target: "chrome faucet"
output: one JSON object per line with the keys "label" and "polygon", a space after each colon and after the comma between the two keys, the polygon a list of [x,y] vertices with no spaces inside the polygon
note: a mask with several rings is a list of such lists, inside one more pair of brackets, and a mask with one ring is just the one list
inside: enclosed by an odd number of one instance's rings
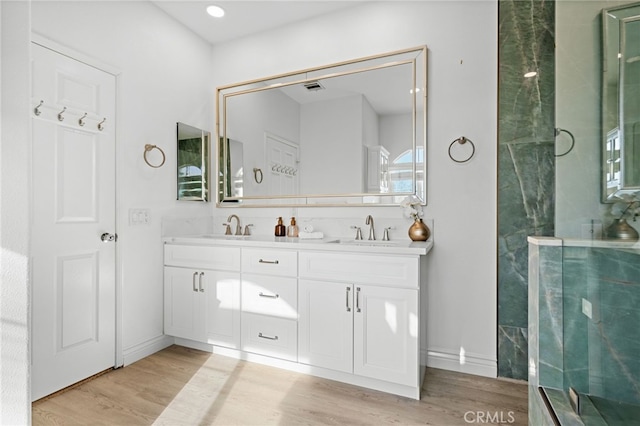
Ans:
{"label": "chrome faucet", "polygon": [[236,224],[236,228],[235,235],[242,235],[242,229],[240,224],[240,220],[238,216],[235,214],[233,214],[228,217],[227,221],[230,225],[232,219],[234,218],[237,220]]}
{"label": "chrome faucet", "polygon": [[374,226],[374,221],[372,216],[370,215],[369,214],[366,218],[365,224],[368,225],[370,225],[369,232],[369,236],[368,240],[376,240]]}

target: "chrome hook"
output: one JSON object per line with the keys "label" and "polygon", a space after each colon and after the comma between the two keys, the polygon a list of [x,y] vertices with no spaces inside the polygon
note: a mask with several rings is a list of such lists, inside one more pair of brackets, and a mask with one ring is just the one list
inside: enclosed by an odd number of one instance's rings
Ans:
{"label": "chrome hook", "polygon": [[40,108],[43,104],[44,102],[42,99],[39,104],[34,108],[34,113],[36,116],[40,116],[41,114]]}
{"label": "chrome hook", "polygon": [[63,110],[59,112],[57,116],[58,120],[62,122],[64,119],[63,113],[67,110],[67,107],[63,107]]}
{"label": "chrome hook", "polygon": [[78,120],[78,123],[81,127],[85,125],[85,123],[84,119],[87,117],[88,113],[85,112],[83,116]]}
{"label": "chrome hook", "polygon": [[102,131],[104,128],[104,123],[106,122],[106,118],[104,118],[97,126],[98,130]]}

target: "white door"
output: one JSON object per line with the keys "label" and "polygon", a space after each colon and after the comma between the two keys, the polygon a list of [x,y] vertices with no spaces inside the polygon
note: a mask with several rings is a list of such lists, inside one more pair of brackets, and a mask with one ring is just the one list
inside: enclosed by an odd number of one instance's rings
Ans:
{"label": "white door", "polygon": [[108,241],[115,233],[115,76],[37,45],[32,44],[32,99],[34,108],[32,112],[32,183],[33,187],[32,238],[32,399],[36,400],[115,365],[115,241]]}
{"label": "white door", "polygon": [[298,331],[299,335],[298,340],[299,347],[298,354],[298,359],[300,363],[323,367],[351,373],[353,369],[353,314],[354,310],[353,299],[353,285],[349,284],[326,282],[300,279],[299,284],[299,297],[298,306],[299,312]]}
{"label": "white door", "polygon": [[298,149],[296,145],[290,142],[266,133],[265,138],[267,158],[267,164],[270,169],[269,188],[270,194],[279,195],[294,195],[298,193],[299,174],[297,169],[298,165]]}
{"label": "white door", "polygon": [[356,374],[411,386],[417,386],[419,377],[418,318],[418,292],[415,290],[356,285],[355,293],[354,336],[354,373]]}

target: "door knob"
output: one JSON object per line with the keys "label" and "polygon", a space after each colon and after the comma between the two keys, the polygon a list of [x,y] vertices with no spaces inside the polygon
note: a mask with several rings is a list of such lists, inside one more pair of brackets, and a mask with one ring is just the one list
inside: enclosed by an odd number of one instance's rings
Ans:
{"label": "door knob", "polygon": [[101,238],[101,241],[106,242],[113,242],[117,241],[117,234],[105,233],[103,233],[100,238]]}

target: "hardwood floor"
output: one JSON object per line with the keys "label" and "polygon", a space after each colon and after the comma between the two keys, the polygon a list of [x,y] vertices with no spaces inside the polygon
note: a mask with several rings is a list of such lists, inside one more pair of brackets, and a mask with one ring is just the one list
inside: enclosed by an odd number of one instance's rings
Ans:
{"label": "hardwood floor", "polygon": [[522,383],[481,377],[435,369],[428,369],[420,401],[413,400],[349,385],[177,346],[173,346],[124,368],[112,371],[54,396],[35,402],[32,407],[33,425],[201,425],[205,424],[232,425],[455,425],[495,423],[527,425],[527,385]]}

